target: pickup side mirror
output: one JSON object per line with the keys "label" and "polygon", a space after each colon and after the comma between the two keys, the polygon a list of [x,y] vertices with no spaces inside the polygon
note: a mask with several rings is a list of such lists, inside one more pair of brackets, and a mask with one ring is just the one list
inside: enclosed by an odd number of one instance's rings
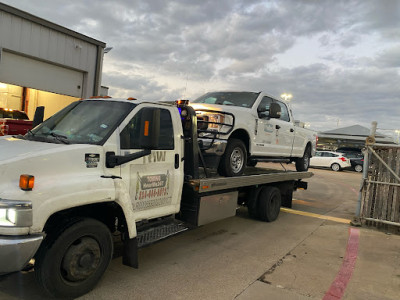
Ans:
{"label": "pickup side mirror", "polygon": [[281,108],[279,104],[274,102],[270,104],[270,108],[269,115],[270,118],[280,118],[281,116]]}
{"label": "pickup side mirror", "polygon": [[36,109],[34,116],[32,127],[33,128],[42,123],[44,118],[44,106],[38,106]]}

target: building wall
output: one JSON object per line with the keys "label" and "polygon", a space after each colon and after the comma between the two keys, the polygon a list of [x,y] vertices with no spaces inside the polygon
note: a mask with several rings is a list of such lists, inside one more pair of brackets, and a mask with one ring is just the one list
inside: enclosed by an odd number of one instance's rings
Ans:
{"label": "building wall", "polygon": [[100,93],[100,79],[103,52],[105,44],[55,24],[36,17],[1,3],[0,4],[0,82],[38,89],[76,97],[88,97]]}

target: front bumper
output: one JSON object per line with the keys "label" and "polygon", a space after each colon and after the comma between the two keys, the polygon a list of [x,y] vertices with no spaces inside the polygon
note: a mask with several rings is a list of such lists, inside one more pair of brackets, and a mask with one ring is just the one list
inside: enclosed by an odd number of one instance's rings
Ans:
{"label": "front bumper", "polygon": [[206,156],[210,155],[221,156],[224,154],[227,144],[227,140],[218,139],[202,138],[197,139],[199,140],[201,145],[200,149]]}
{"label": "front bumper", "polygon": [[12,272],[19,271],[24,267],[35,254],[41,243],[43,239],[43,235],[37,234],[39,235],[15,236],[0,236],[0,275]]}

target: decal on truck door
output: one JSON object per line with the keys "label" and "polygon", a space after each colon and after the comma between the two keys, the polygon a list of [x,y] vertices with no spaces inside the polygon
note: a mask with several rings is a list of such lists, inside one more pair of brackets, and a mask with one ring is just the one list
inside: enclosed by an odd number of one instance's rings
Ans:
{"label": "decal on truck door", "polygon": [[89,168],[97,168],[98,164],[100,160],[100,154],[86,153],[85,156],[86,167]]}
{"label": "decal on truck door", "polygon": [[172,197],[170,194],[170,175],[168,169],[165,174],[145,175],[141,176],[139,172],[137,172],[136,190],[134,199],[133,204],[135,210],[141,210],[163,206],[171,204]]}

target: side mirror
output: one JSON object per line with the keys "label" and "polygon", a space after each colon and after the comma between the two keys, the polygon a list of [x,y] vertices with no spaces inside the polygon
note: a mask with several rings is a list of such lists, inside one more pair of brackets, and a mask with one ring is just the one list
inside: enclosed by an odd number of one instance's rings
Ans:
{"label": "side mirror", "polygon": [[280,118],[281,116],[281,108],[279,104],[274,102],[270,104],[270,108],[269,115],[270,118]]}
{"label": "side mirror", "polygon": [[261,118],[266,117],[265,112],[267,112],[267,110],[265,106],[263,107],[258,107],[257,110],[258,117]]}
{"label": "side mirror", "polygon": [[139,143],[141,148],[146,149],[156,149],[158,146],[160,131],[160,109],[150,108],[143,108],[142,112],[140,128],[140,132]]}
{"label": "side mirror", "polygon": [[34,116],[32,127],[33,128],[42,123],[44,118],[44,106],[38,106],[36,109]]}

